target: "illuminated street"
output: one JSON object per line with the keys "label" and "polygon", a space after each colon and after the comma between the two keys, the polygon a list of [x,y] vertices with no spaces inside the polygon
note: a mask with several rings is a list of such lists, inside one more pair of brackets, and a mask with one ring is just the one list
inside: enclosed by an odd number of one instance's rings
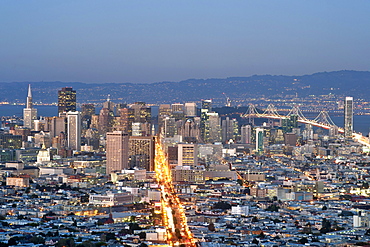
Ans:
{"label": "illuminated street", "polygon": [[184,210],[180,201],[178,197],[175,192],[172,182],[171,172],[168,165],[167,161],[166,156],[163,150],[159,139],[157,139],[155,145],[155,165],[156,177],[157,181],[160,186],[161,190],[161,195],[162,213],[163,223],[167,230],[167,236],[166,236],[168,244],[172,246],[196,246],[193,236],[188,227],[186,218]]}

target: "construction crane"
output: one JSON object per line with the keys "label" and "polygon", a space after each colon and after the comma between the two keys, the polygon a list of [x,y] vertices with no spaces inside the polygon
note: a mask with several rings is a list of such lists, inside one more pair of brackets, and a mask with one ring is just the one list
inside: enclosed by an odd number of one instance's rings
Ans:
{"label": "construction crane", "polygon": [[231,100],[224,92],[223,94],[226,98],[226,105],[224,106],[228,107],[231,107]]}

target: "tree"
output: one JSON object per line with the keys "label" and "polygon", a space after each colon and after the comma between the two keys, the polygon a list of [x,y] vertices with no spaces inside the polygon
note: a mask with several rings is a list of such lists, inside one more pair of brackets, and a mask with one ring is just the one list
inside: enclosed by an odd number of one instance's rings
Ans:
{"label": "tree", "polygon": [[143,232],[143,231],[139,233],[139,237],[140,239],[144,239],[145,241],[146,237],[146,232]]}
{"label": "tree", "polygon": [[28,240],[32,243],[37,244],[43,244],[45,243],[45,239],[43,237],[39,236],[33,236]]}
{"label": "tree", "polygon": [[73,238],[62,238],[64,239],[60,239],[56,245],[56,247],[75,247],[75,243]]}
{"label": "tree", "polygon": [[129,228],[132,234],[134,231],[135,230],[141,230],[142,228],[136,223],[129,223]]}
{"label": "tree", "polygon": [[18,241],[19,241],[19,237],[13,237],[8,240],[8,245],[17,245]]}
{"label": "tree", "polygon": [[265,211],[278,212],[278,210],[281,208],[275,204],[272,204],[266,208]]}
{"label": "tree", "polygon": [[362,185],[362,188],[365,189],[369,189],[369,184],[366,182],[365,181]]}
{"label": "tree", "polygon": [[82,243],[77,245],[76,247],[95,247],[95,245],[90,241],[89,240],[82,242]]}
{"label": "tree", "polygon": [[327,206],[325,204],[322,208],[322,210],[327,210]]}
{"label": "tree", "polygon": [[255,216],[254,215],[251,221],[253,223],[258,222],[258,218]]}
{"label": "tree", "polygon": [[220,202],[215,203],[213,207],[215,209],[223,209],[221,210],[231,209],[231,205],[227,202],[220,201]]}
{"label": "tree", "polygon": [[330,221],[329,221],[325,218],[323,218],[322,221],[322,228],[320,230],[321,233],[324,234],[325,234],[331,231],[332,229],[331,230],[331,225]]}
{"label": "tree", "polygon": [[107,233],[105,238],[107,242],[108,241],[112,239],[115,240],[116,238],[115,234],[110,232],[111,233]]}
{"label": "tree", "polygon": [[208,230],[214,232],[216,230],[213,222],[211,222],[208,226]]}
{"label": "tree", "polygon": [[253,244],[258,245],[259,245],[259,242],[255,237],[252,242]]}
{"label": "tree", "polygon": [[308,243],[308,239],[304,237],[302,238],[299,240],[298,239],[298,243],[299,243],[303,245],[307,243]]}

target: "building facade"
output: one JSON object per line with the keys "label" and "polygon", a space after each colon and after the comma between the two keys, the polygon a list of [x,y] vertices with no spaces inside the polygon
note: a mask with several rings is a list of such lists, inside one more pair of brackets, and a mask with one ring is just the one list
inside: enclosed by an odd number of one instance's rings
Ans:
{"label": "building facade", "polygon": [[24,127],[31,129],[34,129],[34,120],[38,119],[37,118],[37,109],[33,108],[32,95],[31,89],[31,85],[29,83],[27,99],[26,104],[26,108],[23,109],[23,113]]}
{"label": "building facade", "polygon": [[76,91],[71,88],[73,87],[65,87],[58,91],[58,112],[59,114],[64,112],[75,111],[76,111]]}
{"label": "building facade", "polygon": [[344,136],[348,138],[351,137],[352,137],[353,131],[353,97],[346,97],[344,103]]}
{"label": "building facade", "polygon": [[129,168],[128,164],[129,144],[129,138],[128,134],[120,131],[107,132],[106,149],[106,173],[109,174],[116,171],[120,171]]}

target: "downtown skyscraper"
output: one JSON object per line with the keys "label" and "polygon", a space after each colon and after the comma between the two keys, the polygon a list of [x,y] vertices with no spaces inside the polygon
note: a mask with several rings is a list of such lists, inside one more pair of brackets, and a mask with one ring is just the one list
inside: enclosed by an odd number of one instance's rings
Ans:
{"label": "downtown skyscraper", "polygon": [[72,111],[76,111],[76,91],[71,88],[73,87],[65,87],[58,91],[58,112],[59,114],[65,112]]}
{"label": "downtown skyscraper", "polygon": [[34,120],[38,119],[37,118],[37,109],[33,108],[32,95],[31,89],[31,85],[29,83],[27,99],[26,104],[26,108],[23,109],[23,113],[24,127],[31,129],[35,128],[34,127]]}
{"label": "downtown skyscraper", "polygon": [[352,137],[353,131],[353,97],[346,97],[344,103],[344,136],[348,138]]}
{"label": "downtown skyscraper", "polygon": [[80,151],[81,145],[81,116],[80,112],[76,111],[70,111],[68,112],[67,113],[67,140],[68,148],[72,149],[73,150]]}
{"label": "downtown skyscraper", "polygon": [[114,131],[112,132],[108,132],[106,136],[107,137],[106,142],[106,175],[116,171],[120,171],[128,168],[129,145],[129,138],[128,134],[121,131]]}

